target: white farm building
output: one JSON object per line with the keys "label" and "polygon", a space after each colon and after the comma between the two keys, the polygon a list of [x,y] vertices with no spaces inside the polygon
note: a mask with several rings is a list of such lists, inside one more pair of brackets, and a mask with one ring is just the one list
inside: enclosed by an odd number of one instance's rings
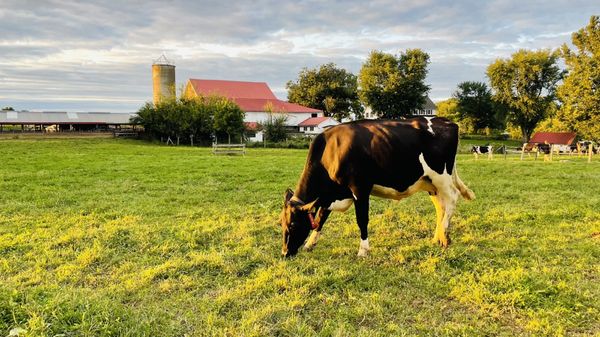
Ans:
{"label": "white farm building", "polygon": [[275,96],[267,84],[263,82],[254,82],[200,79],[189,79],[185,86],[184,95],[188,97],[215,95],[223,96],[235,102],[245,113],[244,121],[247,129],[254,132],[249,140],[258,141],[263,141],[263,133],[257,128],[275,114],[284,114],[287,118],[286,125],[300,132],[311,134],[319,133],[327,126],[340,124],[329,117],[324,117],[323,111],[280,100]]}

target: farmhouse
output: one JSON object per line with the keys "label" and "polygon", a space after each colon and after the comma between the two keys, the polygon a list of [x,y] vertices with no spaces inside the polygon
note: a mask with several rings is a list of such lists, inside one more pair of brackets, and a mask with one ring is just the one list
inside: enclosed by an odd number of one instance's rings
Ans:
{"label": "farmhouse", "polygon": [[220,95],[232,100],[245,112],[246,129],[252,131],[250,140],[257,141],[263,141],[263,131],[257,130],[257,126],[272,118],[272,114],[284,114],[287,118],[286,125],[297,132],[316,133],[322,132],[326,126],[339,124],[332,119],[324,116],[323,111],[280,100],[275,96],[267,84],[263,82],[256,82],[198,79],[189,79],[183,92],[186,97],[192,97],[214,95]]}
{"label": "farmhouse", "polygon": [[[412,116],[415,117],[419,116],[428,117],[435,117],[437,114],[437,108],[435,103],[427,96],[425,103],[421,109],[417,109],[413,111]],[[373,112],[370,107],[365,107],[365,119],[378,119],[379,117],[377,113]]]}
{"label": "farmhouse", "polygon": [[314,117],[307,119],[302,122],[298,125],[299,127],[299,131],[308,134],[318,134],[323,132],[327,128],[339,124],[338,122],[333,119],[329,117]]}

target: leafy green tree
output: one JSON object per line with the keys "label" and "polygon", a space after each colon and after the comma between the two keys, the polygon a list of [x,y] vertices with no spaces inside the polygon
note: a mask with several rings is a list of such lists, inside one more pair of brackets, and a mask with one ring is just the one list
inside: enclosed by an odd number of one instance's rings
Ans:
{"label": "leafy green tree", "polygon": [[283,114],[275,113],[269,113],[269,117],[264,123],[263,128],[266,141],[274,142],[278,142],[285,141],[287,137],[286,124],[287,120],[287,116]]}
{"label": "leafy green tree", "polygon": [[421,108],[425,102],[430,87],[424,83],[428,71],[429,55],[419,49],[409,49],[398,56],[378,51],[372,51],[360,70],[359,77],[359,84],[361,88],[359,94],[363,103],[369,107],[382,118],[398,118],[410,115],[413,110]]}
{"label": "leafy green tree", "polygon": [[555,103],[555,94],[557,82],[561,79],[562,73],[557,65],[558,53],[547,50],[532,51],[521,50],[511,55],[510,59],[498,59],[487,67],[487,74],[494,92],[493,99],[508,108],[507,115],[508,121],[520,128],[523,140],[527,142],[538,123],[544,119]]}
{"label": "leafy green tree", "polygon": [[438,102],[436,105],[437,111],[437,116],[446,118],[458,124],[459,126],[459,130],[461,134],[469,134],[474,132],[474,126],[473,120],[467,117],[461,117],[458,110],[458,99],[453,97],[446,100]]}
{"label": "leafy green tree", "polygon": [[358,96],[358,91],[357,76],[343,69],[337,68],[334,63],[329,63],[320,66],[318,69],[310,69],[304,68],[299,74],[298,78],[295,82],[289,81],[286,85],[288,92],[288,101],[317,109],[322,110],[326,116],[332,117],[339,121],[350,116],[352,114],[358,118],[362,117],[363,109]]}
{"label": "leafy green tree", "polygon": [[464,119],[468,118],[472,121],[475,131],[479,131],[486,128],[496,128],[501,126],[499,119],[498,112],[492,98],[492,93],[484,82],[467,81],[458,84],[457,90],[453,93],[453,97],[457,99],[457,112],[460,119]]}
{"label": "leafy green tree", "polygon": [[215,97],[209,99],[210,103],[214,108],[214,115],[213,119],[214,123],[214,128],[217,135],[222,134],[227,134],[229,143],[231,140],[231,135],[237,135],[241,136],[244,130],[244,119],[245,113],[237,104],[225,98]]}
{"label": "leafy green tree", "polygon": [[213,109],[211,109],[210,104],[206,104],[206,98],[202,97],[197,97],[193,98],[181,98],[182,107],[186,112],[184,116],[185,121],[184,122],[188,128],[189,135],[202,141],[212,140],[212,137],[214,133],[213,120]]}
{"label": "leafy green tree", "polygon": [[457,122],[461,119],[458,110],[458,100],[453,97],[437,103],[436,106],[437,112],[437,116],[446,118],[452,121]]}
{"label": "leafy green tree", "polygon": [[211,140],[215,134],[227,135],[242,134],[244,126],[243,122],[244,113],[235,103],[223,97],[215,96],[193,98],[185,97],[178,99],[164,99],[155,105],[149,102],[140,108],[137,115],[131,120],[135,124],[143,126],[147,135],[151,138],[157,139],[167,137],[175,137],[179,143],[180,137],[187,141],[188,137],[206,142]]}
{"label": "leafy green tree", "polygon": [[560,50],[568,72],[564,79],[563,83],[556,92],[562,104],[558,114],[559,119],[572,129],[576,130],[581,137],[592,140],[600,141],[600,17],[592,16],[588,25],[572,35],[572,43],[578,49],[572,52],[565,43]]}
{"label": "leafy green tree", "polygon": [[4,111],[14,111],[14,108],[12,107],[8,106],[1,109]]}

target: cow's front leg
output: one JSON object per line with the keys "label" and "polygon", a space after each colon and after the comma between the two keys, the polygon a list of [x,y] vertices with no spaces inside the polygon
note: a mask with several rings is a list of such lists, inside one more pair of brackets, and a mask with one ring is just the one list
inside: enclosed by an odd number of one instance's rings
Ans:
{"label": "cow's front leg", "polygon": [[320,208],[315,220],[318,224],[318,228],[315,230],[313,230],[311,234],[304,247],[305,250],[310,251],[315,247],[320,237],[322,228],[329,215],[332,212],[326,209]]}
{"label": "cow's front leg", "polygon": [[358,253],[357,255],[361,257],[366,257],[370,249],[368,238],[369,204],[369,200],[368,195],[360,200],[360,198],[355,201],[355,208],[357,223],[359,227],[361,234],[361,239]]}

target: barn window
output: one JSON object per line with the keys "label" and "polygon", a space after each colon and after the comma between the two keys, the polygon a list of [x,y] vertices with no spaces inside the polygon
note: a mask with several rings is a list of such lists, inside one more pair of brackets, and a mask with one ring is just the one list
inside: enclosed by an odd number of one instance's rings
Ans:
{"label": "barn window", "polygon": [[318,117],[318,114],[316,113],[312,113],[311,116],[313,118]]}

